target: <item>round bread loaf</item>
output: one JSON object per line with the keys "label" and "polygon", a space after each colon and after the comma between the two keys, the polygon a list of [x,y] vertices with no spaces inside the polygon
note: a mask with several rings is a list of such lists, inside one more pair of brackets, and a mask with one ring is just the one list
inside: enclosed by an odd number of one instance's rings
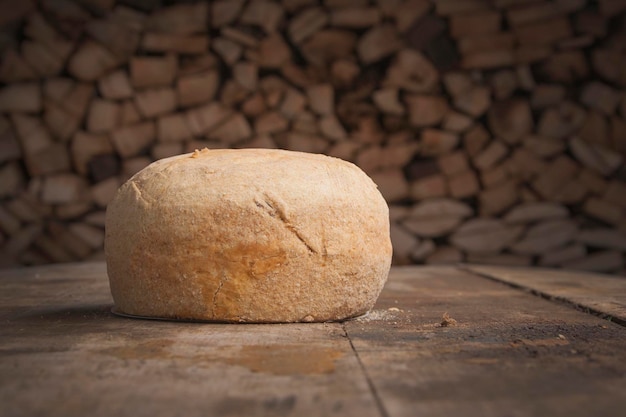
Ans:
{"label": "round bread loaf", "polygon": [[372,180],[356,166],[346,161],[322,155],[280,150],[251,149],[235,150],[205,150],[159,160],[136,174],[121,187],[107,210],[105,249],[110,286],[117,312],[132,315],[165,318],[231,322],[267,322],[334,321],[361,315],[372,308],[388,276],[392,251],[389,230],[388,206]]}

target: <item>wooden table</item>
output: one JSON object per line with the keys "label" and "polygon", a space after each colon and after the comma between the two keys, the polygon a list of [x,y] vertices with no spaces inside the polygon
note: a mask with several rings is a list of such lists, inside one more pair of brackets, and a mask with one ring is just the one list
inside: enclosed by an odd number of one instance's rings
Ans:
{"label": "wooden table", "polygon": [[[110,314],[111,301],[104,263],[90,263],[0,271],[0,416],[271,416],[514,416],[626,416],[626,278],[543,270],[494,267],[395,267],[375,309],[368,316],[342,323],[263,325],[234,325],[172,322],[121,318]],[[441,325],[444,312],[452,318],[447,326]]]}

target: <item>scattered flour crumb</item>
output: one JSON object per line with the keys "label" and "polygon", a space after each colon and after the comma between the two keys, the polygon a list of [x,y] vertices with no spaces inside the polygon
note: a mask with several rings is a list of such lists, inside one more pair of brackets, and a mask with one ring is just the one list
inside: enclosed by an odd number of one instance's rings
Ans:
{"label": "scattered flour crumb", "polygon": [[440,323],[441,327],[444,327],[453,326],[457,324],[457,322],[454,318],[450,317],[448,313],[446,312],[444,312],[442,317],[442,321]]}
{"label": "scattered flour crumb", "polygon": [[362,322],[377,321],[389,320],[392,316],[388,311],[384,310],[371,310],[365,314],[354,319],[356,321]]}
{"label": "scattered flour crumb", "polygon": [[402,310],[396,307],[391,307],[386,310],[372,310],[363,315],[358,317],[353,320],[361,322],[380,321],[387,321],[398,318],[398,315],[394,313],[404,312]]}

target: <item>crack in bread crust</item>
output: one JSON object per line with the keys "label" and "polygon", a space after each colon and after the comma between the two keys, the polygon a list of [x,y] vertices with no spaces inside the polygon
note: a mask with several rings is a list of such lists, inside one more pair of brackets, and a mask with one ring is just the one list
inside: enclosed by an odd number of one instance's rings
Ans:
{"label": "crack in bread crust", "polygon": [[223,272],[218,286],[214,294],[213,293],[212,304],[212,309],[211,313],[214,318],[215,316],[215,311],[217,303],[217,298],[219,293],[225,284],[228,280],[228,276]]}
{"label": "crack in bread crust", "polygon": [[305,246],[310,253],[316,254],[320,253],[308,241],[300,230],[299,230],[290,222],[282,205],[276,200],[270,197],[267,193],[263,193],[263,199],[255,199],[256,206],[260,208],[271,216],[271,217],[279,219],[287,229],[297,237]]}

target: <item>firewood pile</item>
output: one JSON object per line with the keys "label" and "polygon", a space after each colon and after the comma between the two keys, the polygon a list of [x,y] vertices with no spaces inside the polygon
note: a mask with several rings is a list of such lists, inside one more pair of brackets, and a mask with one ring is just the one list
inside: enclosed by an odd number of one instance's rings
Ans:
{"label": "firewood pile", "polygon": [[273,147],[331,155],[354,162],[372,177],[389,203],[395,263],[485,263],[558,267],[616,273],[625,273],[626,220],[626,0],[219,0],[208,2],[145,0],[2,0],[0,8],[0,266],[101,259],[106,205],[123,182],[154,160],[202,148]]}

